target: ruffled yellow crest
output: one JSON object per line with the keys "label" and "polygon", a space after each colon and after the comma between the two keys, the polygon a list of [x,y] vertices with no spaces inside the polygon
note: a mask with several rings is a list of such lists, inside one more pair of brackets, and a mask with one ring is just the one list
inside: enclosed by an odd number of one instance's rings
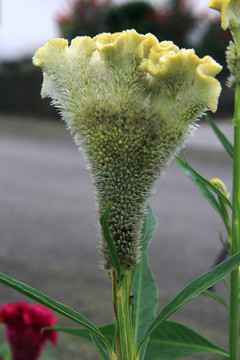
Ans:
{"label": "ruffled yellow crest", "polygon": [[[42,96],[52,96],[51,87],[54,77],[58,70],[58,83],[60,78],[62,85],[65,81],[66,87],[71,92],[70,83],[75,84],[78,80],[81,90],[83,82],[91,87],[91,81],[95,86],[97,81],[101,82],[100,77],[110,78],[114,75],[122,83],[130,73],[134,82],[138,81],[140,87],[146,86],[159,95],[163,93],[162,88],[169,95],[173,97],[179,96],[183,97],[187,87],[192,95],[189,100],[203,104],[215,112],[221,88],[219,82],[213,77],[221,70],[221,66],[209,57],[201,59],[191,50],[180,49],[170,41],[159,42],[152,34],[140,35],[134,30],[129,30],[119,33],[112,34],[104,33],[93,38],[87,37],[76,37],[68,48],[67,40],[61,39],[51,40],[43,47],[37,51],[33,59],[34,64],[43,68],[45,72]],[[86,77],[85,82],[82,80]]]}
{"label": "ruffled yellow crest", "polygon": [[[221,88],[220,83],[213,77],[221,71],[222,67],[211,58],[212,57],[207,56],[201,59],[196,55],[193,49],[189,50],[183,49],[181,50],[171,42],[164,41],[162,42],[151,50],[148,58],[144,58],[139,68],[143,71],[146,71],[153,76],[152,83],[158,88],[166,89],[165,91],[174,96],[181,96],[181,91],[183,92],[192,87],[192,91],[196,91],[194,95],[198,97],[198,100],[206,104],[208,108],[214,112],[216,111]],[[175,86],[173,86],[173,81],[175,81]],[[204,98],[204,94],[207,96]]]}

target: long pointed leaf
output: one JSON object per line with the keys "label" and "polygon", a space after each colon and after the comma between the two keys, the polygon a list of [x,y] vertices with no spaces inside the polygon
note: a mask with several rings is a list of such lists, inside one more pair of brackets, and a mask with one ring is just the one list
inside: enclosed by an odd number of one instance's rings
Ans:
{"label": "long pointed leaf", "polygon": [[[137,266],[134,273],[132,282],[133,304],[133,319],[135,339],[136,346],[138,346],[142,339],[146,331],[154,318],[158,303],[158,290],[150,266],[147,251],[157,227],[157,220],[150,205],[148,204],[142,232],[141,240],[142,254],[141,262]],[[140,360],[144,358],[144,353],[147,344],[143,347]]]}
{"label": "long pointed leaf", "polygon": [[191,170],[184,160],[177,156],[175,156],[175,162],[179,169],[185,173],[195,184],[201,192],[202,194],[208,201],[211,205],[218,213],[224,222],[224,219],[221,208],[219,204],[216,199],[206,185],[199,180]]}
{"label": "long pointed leaf", "polygon": [[229,141],[225,135],[219,128],[208,114],[205,117],[207,121],[212,128],[214,132],[224,147],[225,149],[231,157],[232,159],[233,157],[233,146],[231,142]]}
{"label": "long pointed leaf", "polygon": [[216,187],[209,181],[196,171],[189,163],[186,158],[185,156],[184,158],[185,162],[194,175],[204,184],[219,196],[233,211],[233,207],[231,203],[227,197]]}
{"label": "long pointed leaf", "polygon": [[232,210],[232,205],[228,198],[225,196],[224,196],[222,192],[217,189],[214,185],[212,185],[210,181],[209,181],[201,175],[190,165],[186,159],[187,158],[184,158],[184,162],[179,156],[175,156],[174,158],[177,165],[181,170],[195,182],[194,180],[196,179],[206,186],[208,188],[209,188],[219,196]]}
{"label": "long pointed leaf", "polygon": [[[55,330],[64,333],[77,336],[84,339],[91,341],[91,337],[89,333],[89,330],[85,328],[76,328],[68,327],[54,326],[56,327],[46,328],[46,330]],[[116,324],[112,323],[100,327],[98,328],[101,333],[108,339],[109,343],[111,342],[114,335],[115,329],[115,325]]]}
{"label": "long pointed leaf", "polygon": [[108,220],[109,214],[113,205],[113,203],[114,202],[110,201],[103,215],[101,216],[100,221],[102,228],[105,240],[106,240],[111,256],[113,263],[118,275],[119,280],[121,276],[120,263],[119,259],[114,242],[109,230],[108,225]]}
{"label": "long pointed leaf", "polygon": [[223,262],[208,272],[202,275],[194,280],[186,287],[169,303],[164,307],[155,319],[149,328],[144,338],[139,347],[139,351],[147,338],[156,330],[158,326],[172,314],[181,307],[188,302],[215,284],[224,279],[235,269],[240,265],[240,252],[227,260]]}
{"label": "long pointed leaf", "polygon": [[222,232],[220,229],[219,236],[220,241],[224,248],[226,252],[226,253],[230,255],[230,246],[228,240],[226,243],[223,238]]}
{"label": "long pointed leaf", "polygon": [[203,294],[205,294],[211,297],[215,300],[220,303],[229,311],[229,308],[227,304],[223,298],[219,295],[213,292],[214,291],[207,290],[203,292],[205,293]]}
{"label": "long pointed leaf", "polygon": [[92,340],[92,342],[98,352],[99,356],[100,356],[100,360],[109,360],[109,357],[107,356],[105,351],[98,337],[96,337],[96,335],[90,331],[90,335]]}
{"label": "long pointed leaf", "polygon": [[[145,357],[144,360],[174,360],[182,357],[206,352],[213,353],[225,356],[229,356],[225,350],[214,344],[193,330],[182,324],[171,321],[164,321],[152,334],[149,340]],[[78,336],[91,342],[91,338],[88,330],[83,328],[53,327],[51,328],[46,328],[46,330],[50,329],[59,331],[65,333]],[[98,328],[110,342],[114,334],[114,324],[108,324],[104,326]]]}
{"label": "long pointed leaf", "polygon": [[104,341],[106,345],[110,350],[110,346],[108,341],[95,325],[93,325],[90,321],[80,314],[67,306],[57,301],[35,289],[0,272],[0,283],[12,288],[28,297],[37,302],[64,316],[80,324],[90,330],[102,339],[103,343]]}
{"label": "long pointed leaf", "polygon": [[176,322],[168,321],[164,321],[153,333],[149,341],[147,349],[146,354],[145,360],[174,360],[188,356],[203,353],[212,353],[228,357],[228,354],[225,350],[214,344],[193,330],[186,326],[182,324]]}
{"label": "long pointed leaf", "polygon": [[[107,348],[104,343],[102,344],[98,341],[99,342],[95,342],[97,341],[96,335],[94,338],[92,332],[85,328],[78,328],[64,327],[56,326],[54,327],[44,329],[47,330],[55,330],[63,333],[77,336],[81,338],[92,342],[96,348],[100,356],[100,359],[104,360],[108,358],[105,352],[105,348],[107,351]],[[113,339],[115,330],[115,324],[108,324],[106,325],[98,328],[101,333],[105,336],[109,343],[111,343]]]}
{"label": "long pointed leaf", "polygon": [[[147,253],[145,253],[140,264],[138,264],[134,273],[132,284],[133,300],[133,319],[135,339],[136,347],[140,344],[148,328],[154,319],[156,312],[158,304],[158,289],[153,276],[149,262]],[[144,358],[144,348],[141,354],[141,358]]]}

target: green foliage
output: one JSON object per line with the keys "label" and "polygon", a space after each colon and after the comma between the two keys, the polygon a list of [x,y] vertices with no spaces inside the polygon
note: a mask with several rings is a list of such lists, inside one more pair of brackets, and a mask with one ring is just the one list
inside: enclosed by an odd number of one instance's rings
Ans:
{"label": "green foliage", "polygon": [[165,9],[159,11],[155,10],[154,15],[152,19],[155,25],[155,30],[154,35],[160,40],[158,41],[170,40],[179,46],[188,48],[190,44],[189,43],[189,35],[193,30],[195,26],[197,20],[195,16],[189,8],[186,0],[169,0]]}
{"label": "green foliage", "polygon": [[205,185],[205,187],[209,188],[214,192],[231,208],[232,208],[232,205],[229,200],[224,194],[220,191],[210,182],[200,174],[187,162],[186,157],[183,162],[183,160],[177,156],[175,156],[175,161],[179,168],[184,172],[193,180],[197,179],[198,180],[202,183],[201,184]]}
{"label": "green foliage", "polygon": [[[158,289],[154,280],[152,272],[150,267],[148,258],[148,254],[144,254],[141,263],[137,266],[134,274],[132,286],[133,298],[133,308],[134,310],[133,315],[134,331],[136,347],[141,343],[148,328],[154,319],[158,304]],[[146,349],[146,343],[144,348],[142,350],[140,359],[144,359],[144,353]]]}
{"label": "green foliage", "polygon": [[73,5],[72,11],[70,15],[60,14],[57,20],[63,36],[70,40],[77,36],[87,35],[92,37],[102,32],[117,32],[128,29],[135,29],[140,33],[145,34],[149,32],[155,35],[160,41],[165,40],[171,40],[181,47],[189,47],[188,40],[188,35],[195,25],[196,19],[184,1],[174,0],[169,0],[167,8],[159,10],[147,1],[140,0],[136,1],[128,1],[117,4],[107,0],[102,2],[93,0],[78,0]]}
{"label": "green foliage", "polygon": [[[186,303],[201,293],[205,291],[214,284],[226,278],[229,273],[239,266],[240,262],[240,254],[233,256],[229,259],[215,268],[196,279],[184,289],[168,304],[163,308],[155,319],[154,318],[158,300],[157,288],[148,261],[148,256],[146,251],[155,231],[157,222],[150,207],[148,207],[148,212],[146,215],[142,233],[142,244],[145,250],[142,259],[135,272],[133,280],[134,310],[135,308],[134,317],[135,340],[141,354],[140,359],[153,360],[155,359],[172,360],[182,357],[199,353],[210,352],[226,356],[228,352],[213,344],[192,330],[183,325],[165,320],[174,312]],[[79,336],[91,341],[98,351],[101,360],[107,360],[106,349],[112,354],[112,350],[109,344],[112,342],[115,332],[115,328],[114,324],[109,324],[101,328],[97,328],[85,318],[73,310],[43,294],[36,290],[5,275],[0,273],[0,282],[24,294],[32,299],[69,318],[85,327],[85,329],[57,327],[52,328],[60,331]],[[214,296],[208,290],[208,294],[225,305],[220,297]],[[106,212],[110,211],[110,205]],[[105,214],[107,220],[108,213]]]}
{"label": "green foliage", "polygon": [[57,21],[61,31],[62,35],[66,38],[70,40],[78,36],[83,36],[87,35],[92,37],[102,32],[107,31],[106,24],[106,20],[107,14],[109,10],[110,1],[108,0],[103,1],[87,0],[80,0],[73,2],[73,5],[71,14],[58,14]]}
{"label": "green foliage", "polygon": [[[141,241],[143,254],[141,261],[137,266],[135,270],[132,282],[133,304],[133,321],[135,340],[136,347],[138,347],[148,328],[154,319],[158,304],[158,289],[153,276],[149,262],[147,250],[154,235],[157,225],[157,220],[153,212],[152,208],[148,205],[148,212],[145,218]],[[143,359],[147,343],[141,353],[141,359]]]}
{"label": "green foliage", "polygon": [[90,321],[83,316],[67,306],[57,301],[35,289],[4,274],[0,273],[0,282],[5,285],[21,293],[35,301],[68,318],[80,324],[85,327],[97,336],[104,342],[108,349],[110,349],[110,346],[107,340],[97,327],[93,325]]}
{"label": "green foliage", "polygon": [[98,352],[99,356],[100,356],[100,360],[109,360],[109,358],[106,354],[106,353],[102,344],[99,340],[99,339],[94,333],[90,331],[90,334],[92,342]]}
{"label": "green foliage", "polygon": [[212,291],[208,290],[207,289],[204,293],[204,294],[209,296],[213,298],[215,300],[220,303],[228,310],[229,310],[229,308],[224,299],[219,295]]}
{"label": "green foliage", "polygon": [[156,25],[152,19],[152,15],[154,12],[154,7],[150,4],[144,1],[135,1],[133,2],[128,2],[121,4],[113,6],[110,9],[107,16],[106,23],[108,31],[112,33],[128,29],[134,29],[141,34],[145,34],[149,32],[154,34],[156,29]]}
{"label": "green foliage", "polygon": [[194,280],[186,287],[171,301],[162,309],[153,322],[149,328],[141,344],[140,343],[139,351],[141,347],[148,338],[158,327],[161,324],[172,314],[185,304],[215,284],[226,278],[231,272],[239,266],[240,262],[240,253],[233,256],[229,259],[214,268],[208,272],[202,275]]}
{"label": "green foliage", "polygon": [[[91,337],[88,329],[84,328],[71,327],[67,327],[55,326],[56,327],[48,328],[54,330],[67,334],[77,336],[86,340],[87,340],[91,341]],[[108,338],[109,343],[110,343],[114,335],[115,327],[116,326],[112,323],[113,324],[107,324],[98,328],[100,332],[104,335],[107,340]]]}
{"label": "green foliage", "polygon": [[2,358],[4,360],[11,360],[11,355],[9,345],[6,343],[2,344],[0,346],[0,358]]}
{"label": "green foliage", "polygon": [[[232,205],[227,197],[217,188],[209,181],[200,174],[187,162],[186,157],[183,161],[179,156],[175,156],[175,162],[178,167],[182,171],[191,179],[211,205],[217,212],[220,216],[224,223],[226,227],[228,234],[230,234],[229,223],[229,218],[228,214],[226,210],[226,205],[232,209]],[[218,200],[214,197],[211,191],[212,191],[218,196]]]}
{"label": "green foliage", "polygon": [[182,324],[175,322],[169,321],[165,321],[155,330],[151,336],[147,349],[145,360],[173,360],[182,358],[187,356],[194,355],[202,353],[214,353],[219,355],[228,356],[228,353],[199,334],[188,327]]}
{"label": "green foliage", "polygon": [[[147,360],[173,360],[192,355],[203,353],[214,353],[219,355],[228,356],[228,354],[225,350],[214,344],[195,331],[184,325],[173,321],[164,321],[152,334],[147,345],[146,355],[140,358]],[[84,329],[60,327],[54,327],[55,330],[77,336],[86,340],[92,341],[88,330]],[[99,329],[110,342],[114,334],[114,324],[109,324],[99,328]]]}
{"label": "green foliage", "polygon": [[218,139],[219,139],[226,151],[230,156],[232,159],[233,157],[233,146],[231,142],[229,141],[225,135],[219,128],[209,115],[207,114],[205,117],[207,121],[216,135]]}

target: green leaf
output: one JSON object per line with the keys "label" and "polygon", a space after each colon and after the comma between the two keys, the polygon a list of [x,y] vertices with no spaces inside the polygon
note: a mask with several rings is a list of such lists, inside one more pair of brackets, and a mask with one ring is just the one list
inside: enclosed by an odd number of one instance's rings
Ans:
{"label": "green leaf", "polygon": [[100,341],[99,340],[99,339],[94,333],[90,331],[90,335],[92,340],[92,342],[98,352],[99,355],[101,360],[109,360],[109,358],[106,353]]}
{"label": "green leaf", "polygon": [[149,203],[147,206],[147,214],[145,215],[144,222],[142,230],[141,243],[142,252],[142,256],[144,255],[148,248],[151,241],[152,240],[156,230],[158,222],[150,205]]}
{"label": "green leaf", "polygon": [[8,343],[3,343],[5,344],[1,344],[0,347],[0,357],[4,360],[11,360],[11,354],[10,349]]}
{"label": "green leaf", "polygon": [[212,128],[218,138],[224,147],[225,149],[232,158],[233,158],[233,146],[231,142],[229,141],[225,135],[219,128],[209,115],[206,115],[205,117],[207,121]]}
{"label": "green leaf", "polygon": [[232,235],[231,222],[230,223],[229,214],[228,208],[222,199],[218,196],[219,203],[222,211],[223,217],[223,221],[226,227],[227,232],[229,239]]}
{"label": "green leaf", "polygon": [[0,282],[9,287],[12,288],[28,297],[37,302],[64,316],[80,324],[90,330],[95,334],[100,337],[102,341],[106,344],[107,347],[110,351],[110,345],[105,337],[96,326],[93,325],[90,321],[80,314],[67,306],[57,301],[35,289],[6,275],[0,272]]}
{"label": "green leaf", "polygon": [[138,352],[145,341],[158,327],[161,323],[177,310],[185,304],[215,284],[224,279],[235,269],[239,266],[240,262],[240,252],[227,260],[223,262],[211,270],[204,274],[194,280],[186,287],[169,303],[164,307],[155,319],[149,328],[144,338],[139,347]]}
{"label": "green leaf", "polygon": [[223,220],[223,216],[221,208],[219,204],[211,192],[207,187],[207,186],[200,181],[191,170],[185,162],[184,160],[177,156],[175,156],[175,162],[179,169],[185,173],[195,184],[201,192],[202,194],[208,201],[212,206],[218,213]]}
{"label": "green leaf", "polygon": [[[46,328],[46,330],[55,330],[64,333],[81,337],[82,338],[91,341],[91,337],[89,333],[89,330],[84,328],[79,328],[73,327],[75,328],[70,327],[66,327],[54,326],[56,327]],[[108,324],[104,326],[98,328],[98,329],[105,337],[110,343],[114,335],[115,329],[115,324],[111,323],[113,324]]]}
{"label": "green leaf", "polygon": [[[147,209],[147,213],[144,220],[141,239],[142,253],[141,262],[137,266],[134,273],[132,282],[133,304],[133,319],[135,339],[136,345],[139,345],[146,331],[154,318],[158,303],[158,291],[149,263],[147,252],[149,246],[157,227],[157,220],[150,205],[148,203]],[[143,359],[147,344],[145,344],[144,350],[142,348],[141,359]]]}
{"label": "green leaf", "polygon": [[225,224],[225,214],[224,214],[220,205],[209,189],[209,188],[214,192],[232,209],[232,205],[229,200],[221,192],[206,179],[202,176],[194,169],[191,166],[187,161],[186,158],[183,161],[179,156],[175,156],[175,162],[179,169],[185,173],[195,184],[198,187],[202,194],[219,214]]}
{"label": "green leaf", "polygon": [[205,293],[204,294],[209,296],[213,298],[215,300],[220,303],[229,311],[229,308],[227,304],[223,298],[219,295],[213,292],[214,291],[207,290],[203,292]]}
{"label": "green leaf", "polygon": [[199,334],[188,327],[182,324],[175,322],[169,321],[165,321],[153,332],[149,341],[147,349],[146,354],[145,360],[173,360],[181,358],[192,355],[203,353],[212,353],[229,357],[228,354],[225,350],[214,344]]}
{"label": "green leaf", "polygon": [[[66,327],[54,326],[56,327],[51,327],[44,329],[47,330],[56,330],[56,331],[71,335],[74,335],[86,340],[87,340],[93,343],[99,353],[100,357],[102,359],[106,359],[105,358],[100,356],[106,356],[104,349],[107,349],[104,343],[102,344],[96,344],[96,339],[93,338],[93,333],[91,336],[91,332],[87,329],[83,328],[76,328]],[[114,336],[115,328],[115,324],[108,324],[106,325],[98,328],[98,329],[105,337],[108,341],[110,343],[111,343]],[[96,347],[99,345],[100,349]],[[107,360],[109,358],[107,357],[106,357]],[[103,355],[102,354],[103,351]]]}
{"label": "green leaf", "polygon": [[[136,347],[140,344],[149,326],[154,319],[156,312],[158,304],[158,289],[155,282],[149,263],[148,255],[149,254],[145,253],[140,264],[138,264],[134,273],[132,282],[133,304],[133,319],[135,339]],[[144,358],[144,349],[142,349],[141,358]]]}
{"label": "green leaf", "polygon": [[188,162],[185,157],[184,159],[186,164],[193,174],[204,184],[208,187],[220,197],[231,209],[233,209],[232,205],[228,198],[216,187],[209,181],[196,171]]}
{"label": "green leaf", "polygon": [[121,277],[120,263],[119,259],[114,242],[108,227],[108,219],[113,203],[114,202],[110,201],[103,215],[101,216],[100,221],[102,228],[105,240],[106,240],[111,256],[113,263],[114,266],[117,272],[119,280]]}
{"label": "green leaf", "polygon": [[230,247],[229,245],[228,247],[229,243],[226,243],[223,238],[222,232],[220,229],[219,236],[220,240],[223,246],[226,251],[226,253],[230,255]]}

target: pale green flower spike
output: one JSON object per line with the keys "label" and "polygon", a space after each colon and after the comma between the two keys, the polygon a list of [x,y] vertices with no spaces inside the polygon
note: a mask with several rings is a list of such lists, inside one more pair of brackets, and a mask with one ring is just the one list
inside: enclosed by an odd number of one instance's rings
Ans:
{"label": "pale green flower spike", "polygon": [[[109,219],[109,227],[115,243],[120,261],[134,266],[140,258],[141,252],[139,245],[142,224],[146,207],[146,202],[152,192],[153,186],[166,166],[184,143],[192,131],[196,120],[207,109],[216,110],[221,87],[219,83],[214,77],[222,68],[209,56],[200,59],[195,55],[194,50],[181,50],[171,42],[165,41],[160,43],[152,34],[142,35],[133,30],[112,34],[101,34],[93,38],[87,37],[78,37],[72,41],[69,48],[67,40],[61,39],[51,40],[37,52],[33,59],[34,64],[42,68],[44,75],[42,90],[42,97],[52,97],[52,102],[59,110],[68,127],[75,135],[75,140],[87,158],[95,187],[100,216],[101,216],[112,198],[114,203]],[[101,248],[104,255],[106,269],[112,266],[109,251],[103,238]]]}
{"label": "pale green flower spike", "polygon": [[221,25],[224,30],[230,29],[233,37],[233,42],[232,40],[227,48],[226,57],[228,68],[230,71],[231,75],[228,80],[228,86],[234,89],[240,84],[240,0],[210,0],[209,7],[217,10],[221,12]]}
{"label": "pale green flower spike", "polygon": [[240,27],[240,0],[211,0],[209,4],[209,7],[219,11],[221,12],[221,21],[222,27],[225,31],[228,27],[232,30],[233,30]]}
{"label": "pale green flower spike", "polygon": [[231,74],[229,78],[228,79],[228,86],[233,89],[236,89],[239,84],[240,86],[240,49],[236,42],[237,41],[230,41],[229,45],[227,48],[226,55],[227,65],[229,70]]}

